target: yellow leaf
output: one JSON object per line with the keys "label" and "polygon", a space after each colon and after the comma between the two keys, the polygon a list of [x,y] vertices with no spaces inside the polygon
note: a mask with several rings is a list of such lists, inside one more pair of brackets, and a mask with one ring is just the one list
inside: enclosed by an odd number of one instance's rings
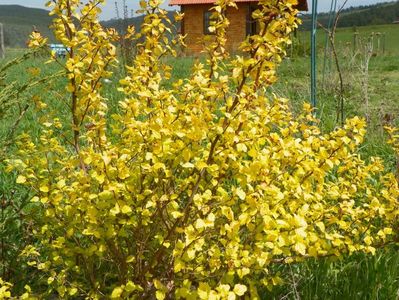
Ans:
{"label": "yellow leaf", "polygon": [[104,201],[112,199],[114,195],[112,191],[108,190],[103,190],[105,191],[100,192],[98,196],[100,197],[98,198]]}
{"label": "yellow leaf", "polygon": [[127,257],[126,261],[127,263],[134,262],[135,261],[135,257],[131,255]]}
{"label": "yellow leaf", "polygon": [[138,286],[136,285],[132,282],[132,281],[128,281],[126,284],[125,289],[127,292],[131,292],[139,288],[136,287]]}
{"label": "yellow leaf", "polygon": [[236,294],[234,292],[230,291],[231,292],[228,292],[227,300],[235,300],[236,298]]}
{"label": "yellow leaf", "polygon": [[366,245],[370,246],[372,244],[373,238],[369,237],[371,236],[366,236],[366,238],[364,238],[364,241]]}
{"label": "yellow leaf", "polygon": [[249,152],[248,153],[249,156],[253,158],[255,158],[256,157],[258,153],[255,148],[251,148]]}
{"label": "yellow leaf", "polygon": [[16,183],[21,184],[26,182],[26,177],[21,175],[19,175],[16,180]]}
{"label": "yellow leaf", "polygon": [[161,300],[165,299],[165,292],[160,290],[158,290],[156,291],[156,295],[155,295],[157,300]]}
{"label": "yellow leaf", "polygon": [[316,222],[316,226],[323,232],[325,232],[325,226],[323,222]]}
{"label": "yellow leaf", "polygon": [[199,285],[197,292],[200,299],[205,300],[207,300],[209,295],[210,289],[209,285],[206,283],[201,282]]}
{"label": "yellow leaf", "polygon": [[31,199],[31,202],[38,202],[40,200],[39,197],[35,196]]}
{"label": "yellow leaf", "polygon": [[389,235],[392,234],[392,228],[384,228],[384,230],[383,230],[385,234]]}
{"label": "yellow leaf", "polygon": [[237,284],[235,285],[233,290],[235,294],[239,296],[243,296],[246,292],[247,291],[247,287],[245,285],[239,284]]}
{"label": "yellow leaf", "polygon": [[39,190],[42,192],[46,193],[50,191],[49,190],[48,186],[44,185],[43,185],[41,186],[40,186]]}
{"label": "yellow leaf", "polygon": [[295,251],[302,255],[305,255],[306,253],[306,247],[303,243],[299,242],[297,242],[294,246]]}
{"label": "yellow leaf", "polygon": [[123,205],[121,210],[123,214],[128,214],[132,212],[132,211],[131,207],[127,205]]}
{"label": "yellow leaf", "polygon": [[57,182],[57,186],[59,189],[63,189],[61,188],[65,187],[66,183],[64,179],[60,180]]}
{"label": "yellow leaf", "polygon": [[107,165],[111,162],[111,158],[107,155],[106,154],[102,156],[103,162],[104,160],[105,165]]}
{"label": "yellow leaf", "polygon": [[236,193],[238,197],[242,200],[244,200],[246,198],[246,194],[241,188],[237,188]]}
{"label": "yellow leaf", "polygon": [[195,249],[191,248],[192,249],[187,250],[186,255],[187,253],[187,256],[189,259],[190,260],[194,259],[195,257],[196,252]]}
{"label": "yellow leaf", "polygon": [[117,202],[114,207],[110,210],[111,215],[115,215],[114,216],[120,213],[120,208]]}
{"label": "yellow leaf", "polygon": [[200,170],[201,170],[207,167],[207,163],[206,163],[203,161],[198,161],[196,164],[196,168]]}
{"label": "yellow leaf", "polygon": [[172,212],[171,213],[172,217],[175,219],[179,218],[183,216],[184,216],[184,214],[178,211],[174,211]]}
{"label": "yellow leaf", "polygon": [[161,283],[162,282],[156,279],[152,282],[154,282],[154,285],[156,289],[160,289],[164,288],[164,285]]}
{"label": "yellow leaf", "polygon": [[195,223],[195,228],[201,231],[206,227],[206,222],[205,224],[204,220],[200,219],[197,219]]}
{"label": "yellow leaf", "polygon": [[72,296],[76,294],[78,290],[78,289],[74,287],[69,290],[69,295]]}
{"label": "yellow leaf", "polygon": [[240,152],[247,152],[247,146],[245,144],[241,143],[237,144],[237,150]]}
{"label": "yellow leaf", "polygon": [[194,168],[194,165],[192,163],[188,162],[185,163],[181,165],[183,166],[181,167],[186,168]]}
{"label": "yellow leaf", "polygon": [[178,259],[176,259],[174,263],[174,272],[177,273],[181,271],[184,267],[184,264],[182,260]]}
{"label": "yellow leaf", "polygon": [[71,93],[73,93],[75,91],[75,87],[73,85],[69,84],[66,86],[66,90]]}
{"label": "yellow leaf", "polygon": [[153,167],[156,171],[160,169],[165,169],[165,165],[162,163],[159,162],[155,163]]}
{"label": "yellow leaf", "polygon": [[121,296],[123,292],[123,288],[121,287],[117,287],[112,291],[111,298],[112,299],[116,299],[121,298]]}

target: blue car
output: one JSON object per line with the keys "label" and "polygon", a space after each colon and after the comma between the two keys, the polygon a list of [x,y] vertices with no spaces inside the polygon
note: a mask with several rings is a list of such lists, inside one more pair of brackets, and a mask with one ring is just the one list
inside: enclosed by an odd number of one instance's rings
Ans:
{"label": "blue car", "polygon": [[67,56],[69,49],[62,44],[50,44],[50,49],[55,52],[56,57],[65,58]]}

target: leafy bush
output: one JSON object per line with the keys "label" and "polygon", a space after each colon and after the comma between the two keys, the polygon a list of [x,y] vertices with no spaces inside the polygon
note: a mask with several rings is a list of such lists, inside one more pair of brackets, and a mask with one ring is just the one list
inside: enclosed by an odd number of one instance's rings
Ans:
{"label": "leafy bush", "polygon": [[[15,148],[15,137],[21,129],[20,126],[32,106],[30,96],[34,88],[39,86],[45,82],[48,84],[52,79],[47,77],[36,78],[36,77],[20,80],[14,80],[8,76],[11,70],[15,70],[43,49],[39,49],[31,50],[16,58],[5,62],[4,64],[0,65],[0,118],[1,122],[0,135],[0,275],[4,280],[8,280],[12,278],[16,283],[26,277],[26,265],[22,263],[23,259],[19,255],[26,245],[31,244],[30,227],[29,217],[26,215],[30,201],[30,190],[24,187],[15,185],[15,178],[14,174],[10,176],[4,172],[4,161]],[[55,78],[57,74],[54,74],[50,77]]]}
{"label": "leafy bush", "polygon": [[[33,217],[36,241],[22,252],[29,264],[39,270],[35,292],[44,296],[103,298],[146,298],[233,299],[242,296],[256,300],[263,289],[280,283],[284,274],[273,273],[273,265],[300,262],[307,258],[337,256],[357,252],[374,253],[376,249],[392,242],[396,230],[398,185],[393,174],[386,173],[380,159],[363,160],[357,152],[365,133],[365,121],[358,118],[348,120],[345,126],[327,134],[321,134],[308,104],[298,116],[291,113],[285,99],[267,97],[266,88],[276,80],[275,68],[282,60],[290,32],[298,25],[293,0],[263,1],[253,16],[259,23],[259,34],[248,37],[241,45],[241,55],[230,57],[225,48],[225,33],[229,23],[224,13],[228,6],[235,6],[232,0],[219,0],[213,10],[213,35],[206,40],[207,62],[195,64],[190,78],[174,82],[170,77],[171,67],[165,64],[163,58],[175,54],[174,46],[182,40],[179,36],[172,40],[165,38],[169,24],[158,0],[141,1],[142,11],[146,15],[140,34],[128,33],[137,40],[137,54],[118,90],[126,96],[115,115],[107,115],[107,99],[102,97],[101,80],[111,76],[110,67],[117,62],[113,42],[118,38],[115,31],[103,29],[97,19],[101,0],[92,0],[82,7],[77,0],[52,0],[55,36],[70,50],[65,66],[70,107],[70,122],[61,122],[65,118],[53,110],[42,126],[42,135],[36,142],[27,134],[20,137],[17,155],[9,160],[9,168],[20,172],[16,182],[30,187],[35,194],[32,200],[42,213]],[[31,45],[43,45],[43,39],[37,34]]]}

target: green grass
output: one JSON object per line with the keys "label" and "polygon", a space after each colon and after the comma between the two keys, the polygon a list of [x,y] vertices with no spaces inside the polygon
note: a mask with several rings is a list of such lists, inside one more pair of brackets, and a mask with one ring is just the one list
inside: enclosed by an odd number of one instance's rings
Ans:
{"label": "green grass", "polygon": [[[366,40],[374,34],[374,42],[376,50],[377,48],[377,32],[385,36],[385,54],[389,56],[399,54],[399,36],[397,33],[399,29],[399,24],[387,24],[385,25],[377,25],[360,27],[340,28],[337,29],[336,38],[336,43],[338,48],[349,47],[350,50],[354,50],[353,43],[354,37],[354,33],[358,31],[359,39]],[[324,51],[326,43],[326,32],[322,28],[318,28],[317,33],[317,47],[319,51]],[[302,44],[302,48],[310,49],[310,32],[306,31],[299,31],[298,38]],[[380,49],[382,53],[383,39],[381,36],[380,41]]]}
{"label": "green grass", "polygon": [[262,298],[267,299],[284,299],[343,300],[364,299],[374,300],[378,299],[389,300],[393,300],[398,298],[399,275],[399,256],[396,249],[389,249],[377,252],[375,256],[363,254],[357,254],[341,259],[327,259],[309,260],[300,264],[295,264],[278,268],[281,272],[285,268],[289,276],[286,280],[284,285],[276,287],[270,292],[264,294]]}
{"label": "green grass", "polygon": [[[398,25],[383,25],[381,26],[358,27],[359,36],[366,40],[372,32],[380,32],[386,35],[385,53],[375,50],[375,55],[371,58],[369,66],[369,107],[367,108],[364,101],[364,88],[361,83],[362,74],[360,70],[360,61],[365,52],[357,48],[356,57],[353,51],[353,28],[338,29],[336,37],[336,45],[343,74],[346,118],[356,115],[364,117],[369,114],[368,130],[365,142],[361,149],[361,154],[366,157],[377,156],[383,157],[388,168],[396,169],[396,158],[391,148],[386,143],[386,135],[383,129],[384,125],[397,125],[399,121],[399,44]],[[374,257],[369,255],[359,254],[337,260],[326,259],[306,262],[287,267],[292,274],[291,278],[286,278],[286,284],[273,290],[273,292],[265,295],[265,299],[399,299],[399,255],[397,249],[380,250]],[[316,112],[321,121],[321,128],[325,131],[331,130],[338,125],[336,121],[336,105],[339,82],[333,59],[329,57],[324,61],[325,33],[319,30],[318,35],[318,56],[317,65],[318,77],[317,108]],[[273,91],[290,99],[293,110],[299,110],[302,104],[310,101],[310,56],[294,56],[284,61],[279,70],[280,81],[272,87]],[[296,45],[297,48],[308,49],[309,33],[301,32],[300,38],[304,44]],[[327,66],[323,80],[324,62]],[[300,52],[294,48],[293,53]]]}
{"label": "green grass", "polygon": [[[384,32],[387,38],[385,54],[379,53],[371,58],[369,72],[369,107],[365,107],[363,87],[361,83],[360,56],[354,57],[351,43],[353,32],[351,28],[341,29],[337,32],[337,46],[344,80],[345,112],[346,117],[369,115],[367,139],[361,149],[361,154],[366,157],[382,156],[390,168],[395,168],[396,158],[387,144],[383,126],[387,124],[398,124],[399,108],[399,37],[397,24],[371,27],[358,27],[359,34],[366,37],[372,32]],[[276,266],[275,272],[288,268],[289,277],[285,279],[285,284],[263,295],[263,299],[398,299],[399,283],[399,255],[395,247],[380,251],[374,256],[358,254],[338,260],[329,259],[313,260],[287,266]],[[310,57],[294,55],[293,57],[285,59],[278,71],[280,79],[269,91],[290,99],[293,111],[298,112],[304,102],[310,102]],[[332,130],[338,125],[336,119],[336,106],[338,87],[338,77],[331,59],[326,60],[327,67],[323,83],[324,43],[324,33],[318,33],[318,101],[316,113],[321,120],[321,129],[326,132]],[[56,107],[58,111],[68,119],[67,108],[63,94],[65,81],[61,79],[55,79],[20,96],[23,103],[31,103],[31,108],[22,122],[19,131],[39,132],[40,115],[35,110],[32,101],[33,96],[39,96]],[[42,68],[42,76],[54,73],[61,68],[54,64],[44,65],[46,58],[34,58],[15,68],[7,80],[12,81],[25,82],[31,79],[31,75],[26,70],[30,68]],[[172,74],[173,79],[188,77],[194,61],[191,57],[168,60],[173,67]],[[109,99],[110,112],[118,110],[118,102],[123,96],[115,88],[118,84],[119,77],[115,76],[110,83],[104,83],[104,96]],[[1,179],[0,184],[4,184],[4,194],[12,187],[8,177]],[[8,49],[8,59],[17,56],[22,51]],[[305,44],[296,47],[308,48],[305,33],[300,33],[301,38]],[[0,125],[0,134],[11,119],[11,117]],[[301,52],[294,49],[293,53]]]}
{"label": "green grass", "polygon": [[[370,58],[368,88],[369,104],[366,106],[365,99],[364,86],[362,82],[363,75],[361,71],[361,64],[366,51],[358,43],[358,48],[354,52],[353,41],[353,28],[339,28],[336,35],[336,47],[342,72],[344,87],[345,117],[351,117],[355,115],[368,116],[368,129],[367,142],[362,150],[368,155],[392,156],[392,152],[386,146],[386,137],[382,128],[386,125],[393,125],[398,124],[399,106],[399,50],[399,25],[387,25],[360,27],[356,29],[364,43],[374,31],[386,34],[385,52],[382,51],[382,39],[379,52],[374,38],[373,56]],[[309,32],[299,32],[299,42],[294,43],[293,57],[285,60],[279,70],[280,81],[272,87],[273,91],[290,99],[294,110],[300,109],[301,103],[310,101],[310,57],[295,55],[305,49],[309,49]],[[326,33],[320,28],[317,35],[318,45],[317,73],[318,79],[317,104],[317,115],[321,120],[322,129],[328,131],[337,126],[336,117],[336,107],[339,91],[339,83],[338,74],[335,67],[335,62],[331,54],[325,55]]]}

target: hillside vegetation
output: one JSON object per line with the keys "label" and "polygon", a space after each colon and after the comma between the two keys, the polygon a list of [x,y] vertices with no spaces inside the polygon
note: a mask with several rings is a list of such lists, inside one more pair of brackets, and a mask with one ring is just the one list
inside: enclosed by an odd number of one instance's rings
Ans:
{"label": "hillside vegetation", "polygon": [[5,38],[5,45],[8,47],[24,47],[29,34],[32,32],[34,25],[43,35],[51,38],[52,34],[49,28],[52,19],[49,15],[49,11],[42,9],[32,8],[16,5],[0,5],[0,22],[4,24]]}
{"label": "hillside vegetation", "polygon": [[[112,19],[105,21],[102,22],[103,25],[108,28],[116,28],[119,32],[124,31],[125,31],[128,26],[132,25],[136,28],[140,27],[144,19],[144,16],[136,16],[138,17],[134,17],[125,19]],[[173,19],[174,11],[169,11],[168,13],[168,17],[171,21]]]}
{"label": "hillside vegetation", "polygon": [[[343,10],[338,23],[338,27],[347,27],[358,26],[377,25],[390,24],[394,22],[399,20],[399,0],[394,2],[387,2],[374,5],[363,6],[355,7],[350,7]],[[329,21],[329,13],[320,13],[317,20],[327,28]],[[303,23],[302,28],[307,30],[310,29],[311,23],[311,16],[312,15],[308,14],[302,17]]]}

